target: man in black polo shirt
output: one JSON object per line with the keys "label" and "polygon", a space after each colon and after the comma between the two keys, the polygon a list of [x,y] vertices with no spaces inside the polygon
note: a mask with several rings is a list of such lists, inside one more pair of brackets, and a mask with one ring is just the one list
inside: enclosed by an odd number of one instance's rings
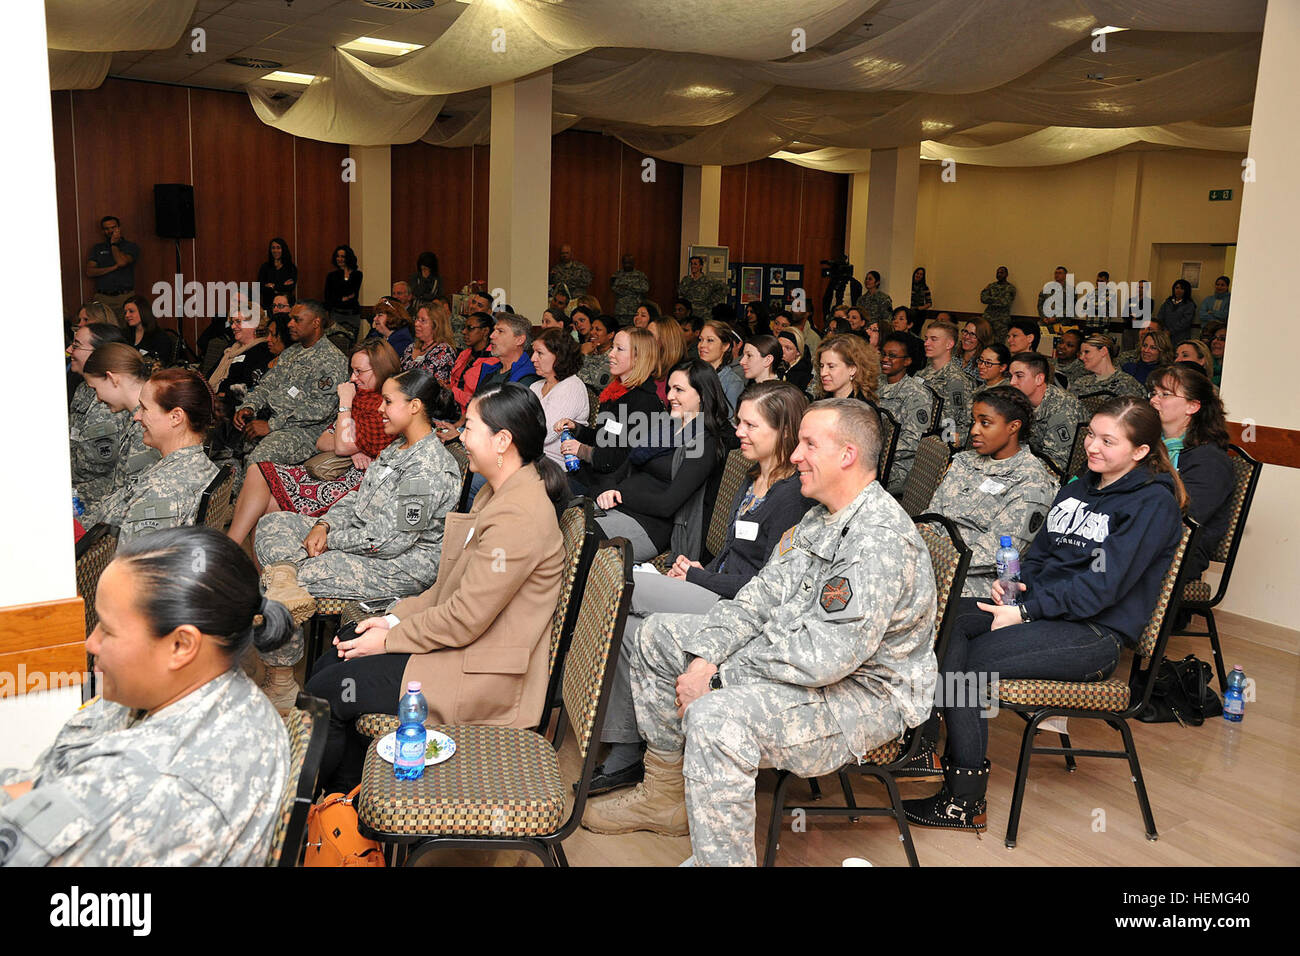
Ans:
{"label": "man in black polo shirt", "polygon": [[110,307],[121,320],[126,299],[134,294],[134,265],[139,255],[139,246],[123,238],[119,219],[114,216],[104,216],[100,223],[106,240],[92,247],[85,269],[86,275],[94,280],[95,293],[92,299]]}

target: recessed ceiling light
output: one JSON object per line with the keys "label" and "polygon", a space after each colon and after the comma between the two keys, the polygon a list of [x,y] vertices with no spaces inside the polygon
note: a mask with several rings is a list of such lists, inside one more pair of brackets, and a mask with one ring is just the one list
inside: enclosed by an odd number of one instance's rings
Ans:
{"label": "recessed ceiling light", "polygon": [[1091,31],[1091,35],[1096,36],[1110,33],[1121,32],[1126,32],[1130,28],[1123,28],[1112,26],[1102,26],[1104,27],[1095,28]]}
{"label": "recessed ceiling light", "polygon": [[277,69],[284,65],[280,62],[269,59],[252,57],[235,56],[226,58],[225,62],[237,66],[256,69],[270,70]]}
{"label": "recessed ceiling light", "polygon": [[304,85],[308,85],[315,79],[315,75],[298,73],[278,70],[262,77],[263,80]]}
{"label": "recessed ceiling light", "polygon": [[424,48],[422,44],[411,43],[367,37],[364,36],[342,45],[343,49],[372,53],[400,56]]}
{"label": "recessed ceiling light", "polygon": [[432,8],[436,5],[436,0],[362,0],[365,4],[383,9],[404,10],[424,10]]}

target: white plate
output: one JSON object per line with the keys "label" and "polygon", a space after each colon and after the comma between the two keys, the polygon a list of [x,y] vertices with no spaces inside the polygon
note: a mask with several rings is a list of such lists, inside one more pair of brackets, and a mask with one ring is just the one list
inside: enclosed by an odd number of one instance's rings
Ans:
{"label": "white plate", "polygon": [[[426,748],[425,767],[431,766],[448,760],[456,751],[456,744],[451,738],[438,731],[427,729],[427,747],[436,743],[438,750],[431,756]],[[377,744],[377,752],[379,756],[389,763],[393,763],[395,752],[395,732],[391,732],[380,739]]]}

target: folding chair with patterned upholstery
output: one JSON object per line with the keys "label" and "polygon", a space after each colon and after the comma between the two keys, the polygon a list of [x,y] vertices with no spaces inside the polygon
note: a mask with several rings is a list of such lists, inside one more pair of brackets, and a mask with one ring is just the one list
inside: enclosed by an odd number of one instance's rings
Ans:
{"label": "folding chair with patterned upholstery", "polygon": [[599,390],[587,385],[587,394],[589,405],[588,425],[594,426],[599,410]]}
{"label": "folding chair with patterned upholstery", "polygon": [[232,497],[234,482],[234,475],[230,465],[223,465],[202,494],[196,516],[195,525],[209,527],[223,533],[228,527],[233,514]]}
{"label": "folding chair with patterned upholstery", "polygon": [[1110,400],[1115,397],[1112,393],[1104,391],[1090,392],[1078,397],[1089,419],[1096,414],[1098,410]]}
{"label": "folding chair with patterned upholstery", "polygon": [[1064,476],[1060,468],[1049,458],[1045,455],[1029,447],[1031,454],[1035,457],[1048,469],[1059,485],[1064,480]]}
{"label": "folding chair with patterned upholstery", "polygon": [[940,435],[942,431],[942,412],[944,403],[942,395],[930,388],[932,395],[932,404],[930,422],[930,428],[923,434],[928,435]]}
{"label": "folding chair with patterned upholstery", "polygon": [[1066,479],[1078,474],[1085,464],[1087,456],[1085,445],[1089,422],[1085,421],[1077,426],[1065,474]]}
{"label": "folding chair with patterned upholstery", "polygon": [[[817,814],[848,817],[855,822],[861,816],[887,816],[895,820],[910,866],[919,864],[893,773],[913,758],[920,747],[921,737],[913,727],[897,738],[871,750],[858,762],[847,764],[837,772],[845,800],[842,806],[823,805],[792,807],[785,806],[786,790],[794,775],[787,771],[778,771],[778,782],[775,790],[763,866],[768,867],[775,863],[784,814]],[[935,641],[936,661],[943,661],[958,605],[953,598],[960,597],[972,553],[954,524],[938,514],[928,512],[913,519],[929,551],[936,584],[937,599]],[[858,807],[854,799],[850,774],[875,778],[885,787],[891,804],[881,807]]]}
{"label": "folding chair with patterned upholstery", "polygon": [[1067,376],[1060,372],[1054,372],[1053,377],[1054,383],[1061,388],[1068,391],[1069,387],[1069,380]]}
{"label": "folding chair with patterned upholstery", "polygon": [[[1147,839],[1155,841],[1158,837],[1129,723],[1149,702],[1171,630],[1179,596],[1185,585],[1185,556],[1191,551],[1200,528],[1191,518],[1185,518],[1181,541],[1162,580],[1160,594],[1133,657],[1128,680],[1113,678],[1092,682],[1073,682],[1033,679],[1000,680],[996,688],[1000,706],[1026,717],[1005,843],[1008,848],[1015,847],[1031,756],[1035,754],[1065,756],[1068,770],[1073,770],[1073,758],[1081,757],[1127,758],[1145,824]],[[1124,750],[1092,750],[1072,748],[1064,736],[1061,747],[1039,747],[1033,744],[1041,721],[1054,717],[1101,720],[1120,733]],[[1143,691],[1135,698],[1130,688],[1140,682]]]}
{"label": "folding chair with patterned upholstery", "polygon": [[904,482],[900,500],[905,511],[913,518],[925,511],[945,474],[951,458],[951,450],[941,436],[927,435],[919,441],[912,468]]}
{"label": "folding chair with patterned upholstery", "polygon": [[294,709],[287,711],[282,717],[289,737],[290,749],[289,775],[281,802],[281,810],[266,863],[268,867],[295,867],[303,850],[308,813],[313,802],[328,731],[330,711],[326,701],[299,692]]}
{"label": "folding chair with patterned upholstery", "polygon": [[[75,576],[77,591],[83,602],[86,637],[97,627],[98,619],[95,607],[98,580],[115,555],[119,537],[119,528],[101,523],[88,530],[76,544],[75,553]],[[87,654],[87,673],[89,677],[82,685],[83,702],[90,700],[96,692],[96,680],[92,657]]]}
{"label": "folding chair with patterned upholstery", "polygon": [[877,479],[883,487],[888,484],[890,473],[896,454],[900,428],[897,421],[888,410],[873,405],[879,416],[881,433],[881,447],[877,465]]}
{"label": "folding chair with patterned upholstery", "polygon": [[[564,541],[566,559],[561,591],[551,623],[550,638],[549,677],[546,701],[537,731],[544,734],[551,718],[552,707],[558,693],[564,662],[576,623],[598,537],[593,504],[589,498],[574,498],[560,517],[559,523]],[[363,715],[356,721],[356,730],[366,736],[379,737],[398,729],[398,721],[396,715],[375,713]],[[355,623],[367,615],[352,601],[340,616],[344,625]],[[557,722],[553,744],[558,749],[563,739],[564,720],[562,712]]]}
{"label": "folding chair with patterned upholstery", "polygon": [[568,866],[561,842],[576,830],[583,814],[596,762],[596,730],[602,725],[630,602],[632,563],[629,543],[620,538],[600,543],[592,562],[574,634],[563,672],[564,712],[572,725],[582,763],[572,807],[566,819],[564,812],[571,788],[561,775],[556,748],[534,730],[488,725],[438,726],[458,745],[455,754],[445,762],[428,767],[420,781],[396,780],[391,766],[378,755],[374,741],[368,749],[357,807],[362,835],[411,849],[404,861],[413,866],[427,853],[443,849],[522,850],[535,854],[545,866]]}
{"label": "folding chair with patterned upholstery", "polygon": [[1199,579],[1188,581],[1183,590],[1181,609],[1203,617],[1207,620],[1207,632],[1178,631],[1181,636],[1209,636],[1221,692],[1226,686],[1226,672],[1213,610],[1225,597],[1244,529],[1262,469],[1262,463],[1252,457],[1237,445],[1229,445],[1229,456],[1235,475],[1235,483],[1232,498],[1232,515],[1227,529],[1211,557],[1213,561],[1222,562],[1224,566],[1217,588],[1212,593],[1209,583]]}
{"label": "folding chair with patterned upholstery", "polygon": [[452,509],[459,514],[467,511],[469,506],[469,491],[473,475],[469,467],[468,454],[461,441],[455,440],[443,445],[456,460],[460,470],[461,482],[461,489],[456,503]]}

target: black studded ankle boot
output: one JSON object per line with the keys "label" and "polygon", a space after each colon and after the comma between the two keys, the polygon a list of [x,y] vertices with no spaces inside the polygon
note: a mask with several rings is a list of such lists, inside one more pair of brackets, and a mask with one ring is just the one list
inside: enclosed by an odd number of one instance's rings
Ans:
{"label": "black studded ankle boot", "polygon": [[941,760],[945,782],[940,791],[932,797],[903,801],[904,812],[909,822],[917,826],[967,830],[982,832],[987,827],[985,797],[990,764],[986,759],[979,769],[956,767],[945,757]]}
{"label": "black studded ankle boot", "polygon": [[944,774],[937,750],[939,734],[939,715],[935,714],[915,731],[920,738],[916,753],[904,766],[892,772],[895,777],[904,778],[922,778],[939,777]]}

